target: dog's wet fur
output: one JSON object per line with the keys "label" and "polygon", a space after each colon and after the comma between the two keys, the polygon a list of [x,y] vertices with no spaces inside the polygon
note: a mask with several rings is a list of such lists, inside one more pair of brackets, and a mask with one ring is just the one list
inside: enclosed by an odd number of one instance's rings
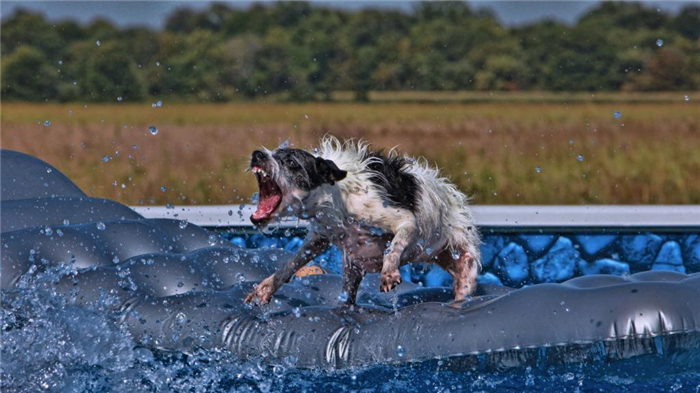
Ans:
{"label": "dog's wet fur", "polygon": [[460,302],[475,289],[476,277],[480,267],[479,238],[468,204],[468,198],[423,159],[399,155],[393,150],[388,153],[370,150],[366,143],[350,141],[343,143],[332,137],[325,137],[313,152],[285,147],[274,150],[257,150],[251,155],[250,170],[256,174],[260,189],[258,208],[250,220],[261,228],[269,225],[273,220],[288,217],[306,218],[310,220],[309,232],[301,248],[294,257],[278,271],[260,283],[246,298],[247,302],[267,303],[282,284],[289,281],[295,272],[333,244],[343,250],[343,288],[347,295],[347,303],[353,304],[362,278],[368,273],[381,272],[380,290],[388,292],[402,281],[398,269],[403,264],[417,262],[435,262],[454,277],[455,301]]}

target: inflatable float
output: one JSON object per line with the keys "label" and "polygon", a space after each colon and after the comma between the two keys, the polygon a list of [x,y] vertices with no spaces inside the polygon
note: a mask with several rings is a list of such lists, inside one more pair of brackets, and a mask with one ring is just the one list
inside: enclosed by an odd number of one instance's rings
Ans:
{"label": "inflatable float", "polygon": [[[212,232],[183,221],[166,219],[147,219],[117,202],[88,197],[64,175],[46,163],[25,154],[4,150],[2,154],[2,259],[0,272],[3,303],[10,302],[40,272],[58,268],[62,272],[52,284],[52,290],[63,295],[72,306],[110,308],[142,347],[187,353],[201,349],[227,350],[242,359],[291,360],[299,368],[332,368],[436,361],[447,362],[454,367],[512,367],[545,361],[552,364],[627,358],[645,354],[676,353],[700,348],[700,275],[666,271],[648,271],[625,276],[594,275],[575,278],[560,284],[540,284],[518,289],[482,283],[474,297],[458,306],[449,305],[452,296],[450,288],[427,288],[405,281],[394,293],[380,294],[376,274],[363,280],[356,307],[340,306],[341,277],[334,274],[315,274],[295,279],[279,291],[268,306],[254,307],[243,304],[244,294],[293,255],[283,250],[242,249]],[[25,322],[19,314],[6,329],[20,329]]]}

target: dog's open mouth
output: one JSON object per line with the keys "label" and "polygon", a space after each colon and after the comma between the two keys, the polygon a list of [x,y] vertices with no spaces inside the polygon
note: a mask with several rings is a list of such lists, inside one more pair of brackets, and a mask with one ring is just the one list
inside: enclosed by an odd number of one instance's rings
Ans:
{"label": "dog's open mouth", "polygon": [[265,170],[258,166],[254,166],[250,169],[256,175],[259,187],[259,200],[257,209],[251,217],[253,221],[260,222],[270,219],[272,215],[280,204],[283,196],[280,188]]}

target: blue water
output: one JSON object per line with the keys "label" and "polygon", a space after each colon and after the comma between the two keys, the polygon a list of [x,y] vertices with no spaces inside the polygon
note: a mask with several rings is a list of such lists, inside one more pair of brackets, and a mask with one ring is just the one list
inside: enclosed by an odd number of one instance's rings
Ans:
{"label": "blue water", "polygon": [[161,352],[141,347],[119,323],[119,315],[108,308],[113,300],[106,294],[100,306],[86,308],[72,305],[70,299],[52,293],[52,283],[72,271],[61,267],[38,274],[27,274],[17,289],[5,293],[2,300],[2,336],[1,387],[4,392],[55,391],[81,392],[88,391],[107,392],[177,391],[198,392],[216,391],[257,392],[294,391],[413,391],[439,392],[480,391],[557,392],[565,391],[596,392],[624,391],[635,392],[659,391],[700,392],[700,354],[695,352],[646,356],[609,363],[602,360],[591,363],[562,366],[548,366],[541,364],[499,371],[483,366],[469,368],[457,367],[445,359],[398,367],[378,365],[373,367],[338,371],[304,370],[295,368],[294,358],[274,365],[260,358],[242,362],[228,353],[216,351],[202,351],[191,354]]}

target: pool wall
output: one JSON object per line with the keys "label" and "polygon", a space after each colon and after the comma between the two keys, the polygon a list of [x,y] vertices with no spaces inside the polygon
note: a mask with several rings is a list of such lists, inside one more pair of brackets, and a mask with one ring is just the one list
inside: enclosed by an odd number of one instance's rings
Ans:
{"label": "pool wall", "polygon": [[[473,208],[482,237],[482,269],[478,282],[520,287],[532,284],[565,281],[574,277],[595,274],[625,275],[650,270],[665,270],[689,273],[700,272],[700,206],[488,206]],[[233,206],[173,207],[136,207],[137,212],[149,218],[176,218],[221,231],[231,242],[245,248],[281,248],[294,252],[301,246],[306,223],[298,221],[282,221],[276,231],[264,235],[257,231],[247,219],[254,208],[249,205]],[[451,276],[434,264],[416,264],[402,267],[403,279],[430,287],[451,286]],[[332,248],[312,262],[330,272],[341,273],[341,253],[337,248]]]}

